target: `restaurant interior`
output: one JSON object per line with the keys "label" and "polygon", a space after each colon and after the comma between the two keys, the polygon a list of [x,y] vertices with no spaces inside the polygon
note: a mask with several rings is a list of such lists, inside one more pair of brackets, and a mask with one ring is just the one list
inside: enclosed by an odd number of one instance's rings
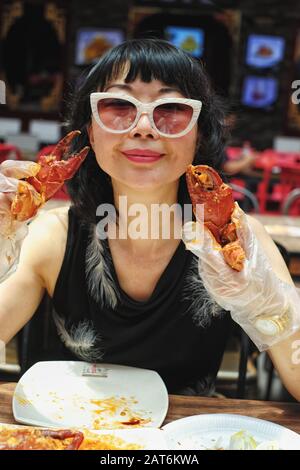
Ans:
{"label": "restaurant interior", "polygon": [[[228,104],[227,123],[231,131],[223,171],[233,190],[235,198],[243,209],[261,221],[279,248],[295,283],[300,286],[300,1],[262,0],[111,0],[1,0],[0,7],[0,162],[10,159],[36,161],[39,155],[47,154],[64,134],[64,118],[68,95],[74,93],[91,67],[105,51],[129,38],[156,37],[165,39],[186,51],[205,65],[215,88]],[[235,398],[283,401],[294,401],[283,386],[267,354],[259,352],[238,326],[229,340],[217,380],[216,395]],[[34,317],[8,345],[6,363],[0,366],[0,381],[16,382],[23,373],[37,361],[50,357],[55,346],[50,299],[45,297]],[[69,196],[63,188],[42,210],[69,204]]]}

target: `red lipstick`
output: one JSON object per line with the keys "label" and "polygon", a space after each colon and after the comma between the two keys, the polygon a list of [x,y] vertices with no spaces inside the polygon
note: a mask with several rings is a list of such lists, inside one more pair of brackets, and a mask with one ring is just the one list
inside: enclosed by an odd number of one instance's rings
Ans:
{"label": "red lipstick", "polygon": [[129,150],[125,150],[121,152],[125,155],[125,157],[132,161],[139,163],[147,163],[154,162],[160,159],[163,155],[162,153],[161,153],[146,149],[133,149]]}

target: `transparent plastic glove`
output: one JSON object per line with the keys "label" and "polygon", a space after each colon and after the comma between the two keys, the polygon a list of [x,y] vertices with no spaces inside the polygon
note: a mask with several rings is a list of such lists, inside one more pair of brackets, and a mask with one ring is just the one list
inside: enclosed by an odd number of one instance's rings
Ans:
{"label": "transparent plastic glove", "polygon": [[39,168],[34,162],[7,160],[0,165],[0,282],[4,281],[16,268],[22,243],[28,231],[27,225],[27,221],[18,221],[11,211],[11,207],[16,195],[19,183],[19,179],[31,176],[37,172]]}
{"label": "transparent plastic glove", "polygon": [[[236,205],[233,215],[237,223],[237,235],[246,254],[243,270],[239,272],[231,268],[225,261],[220,247],[207,229],[200,226],[199,222],[187,222],[183,228],[183,239],[187,249],[191,250],[199,259],[199,273],[206,289],[218,304],[223,308],[231,312],[231,316],[245,331],[261,352],[286,338],[300,328],[300,298],[296,288],[280,280],[273,271],[269,261],[248,223],[245,213]],[[194,238],[197,232],[198,237]]]}

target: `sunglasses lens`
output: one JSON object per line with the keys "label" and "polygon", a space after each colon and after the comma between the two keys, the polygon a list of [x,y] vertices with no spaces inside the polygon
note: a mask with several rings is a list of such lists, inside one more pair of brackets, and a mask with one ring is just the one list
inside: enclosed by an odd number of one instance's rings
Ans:
{"label": "sunglasses lens", "polygon": [[105,126],[110,129],[119,131],[126,130],[131,126],[134,121],[137,114],[137,109],[135,105],[129,101],[125,99],[113,98],[106,98],[99,101],[97,106],[98,110],[98,114],[100,119]]}
{"label": "sunglasses lens", "polygon": [[178,103],[167,103],[156,106],[153,113],[153,118],[157,129],[165,134],[177,134],[183,131],[187,128],[191,121],[193,114],[193,108],[189,105]]}

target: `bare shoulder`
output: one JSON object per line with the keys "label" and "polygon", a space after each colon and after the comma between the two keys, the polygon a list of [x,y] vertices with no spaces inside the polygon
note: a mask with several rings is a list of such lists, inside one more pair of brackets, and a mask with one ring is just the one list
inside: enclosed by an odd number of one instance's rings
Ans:
{"label": "bare shoulder", "polygon": [[43,280],[44,285],[51,294],[61,267],[65,251],[68,228],[68,206],[63,208],[53,209],[42,213],[29,224],[28,234],[23,243],[20,258],[20,265],[25,264],[30,265],[34,270]]}
{"label": "bare shoulder", "polygon": [[28,235],[26,239],[29,243],[33,241],[39,241],[38,246],[41,249],[45,248],[47,244],[51,243],[52,249],[55,249],[56,242],[65,238],[67,234],[68,226],[68,208],[60,208],[58,209],[53,209],[42,213],[35,219],[29,224],[29,230]]}

